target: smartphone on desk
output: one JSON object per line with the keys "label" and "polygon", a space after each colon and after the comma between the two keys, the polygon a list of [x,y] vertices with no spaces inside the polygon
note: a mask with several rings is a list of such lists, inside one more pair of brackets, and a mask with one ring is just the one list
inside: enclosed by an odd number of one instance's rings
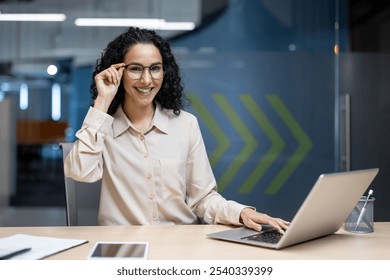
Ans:
{"label": "smartphone on desk", "polygon": [[107,260],[108,259],[127,259],[142,260],[147,259],[149,246],[148,242],[105,242],[96,242],[94,246],[90,252],[87,258],[92,260],[103,259]]}

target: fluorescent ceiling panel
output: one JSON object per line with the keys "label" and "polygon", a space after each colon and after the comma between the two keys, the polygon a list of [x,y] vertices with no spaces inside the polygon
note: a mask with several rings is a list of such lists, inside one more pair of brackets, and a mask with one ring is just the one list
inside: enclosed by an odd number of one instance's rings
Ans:
{"label": "fluorescent ceiling panel", "polygon": [[96,26],[119,27],[136,26],[142,28],[154,29],[159,30],[193,30],[195,27],[195,23],[191,22],[168,22],[162,19],[141,19],[119,18],[78,18],[74,21],[76,26]]}
{"label": "fluorescent ceiling panel", "polygon": [[10,13],[4,14],[0,13],[0,21],[35,21],[58,22],[65,21],[67,15],[63,14],[59,14],[39,13],[38,14],[32,13]]}

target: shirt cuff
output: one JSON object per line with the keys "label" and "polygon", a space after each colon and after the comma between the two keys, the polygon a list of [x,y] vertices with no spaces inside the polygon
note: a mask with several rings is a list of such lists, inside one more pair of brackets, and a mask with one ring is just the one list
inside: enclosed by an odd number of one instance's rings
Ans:
{"label": "shirt cuff", "polygon": [[83,126],[91,128],[104,134],[108,134],[111,128],[114,118],[110,115],[104,112],[99,110],[92,107],[90,107],[85,117]]}

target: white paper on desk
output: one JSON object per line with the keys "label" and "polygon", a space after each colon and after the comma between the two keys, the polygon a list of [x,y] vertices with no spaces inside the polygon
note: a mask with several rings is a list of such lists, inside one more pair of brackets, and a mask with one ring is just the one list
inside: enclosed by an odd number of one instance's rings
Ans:
{"label": "white paper on desk", "polygon": [[49,256],[71,248],[88,242],[87,240],[45,237],[31,235],[21,234],[17,234],[4,238],[0,238],[0,248],[6,248],[10,249],[15,248],[32,248],[29,251],[13,257],[9,260],[35,260],[42,259]]}

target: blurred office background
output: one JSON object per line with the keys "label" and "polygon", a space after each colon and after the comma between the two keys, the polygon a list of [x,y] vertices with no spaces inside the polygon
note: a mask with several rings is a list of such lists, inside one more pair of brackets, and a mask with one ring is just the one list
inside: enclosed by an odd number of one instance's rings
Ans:
{"label": "blurred office background", "polygon": [[[90,104],[89,88],[93,67],[102,50],[117,35],[126,30],[124,26],[87,26],[81,19],[94,18],[102,25],[107,17],[109,24],[114,25],[114,18],[139,19],[159,19],[152,28],[169,40],[181,67],[186,91],[191,100],[191,106],[186,108],[198,117],[220,191],[225,197],[256,206],[259,211],[291,219],[295,212],[317,178],[321,173],[379,167],[380,173],[371,186],[375,197],[375,221],[390,221],[389,158],[390,128],[390,55],[390,2],[367,0],[117,0],[110,1],[94,0],[78,1],[74,0],[0,0],[0,226],[65,225],[65,203],[62,158],[58,143],[62,141],[74,141],[74,133],[79,129]],[[18,14],[54,13],[60,16],[53,21],[17,21]]]}

